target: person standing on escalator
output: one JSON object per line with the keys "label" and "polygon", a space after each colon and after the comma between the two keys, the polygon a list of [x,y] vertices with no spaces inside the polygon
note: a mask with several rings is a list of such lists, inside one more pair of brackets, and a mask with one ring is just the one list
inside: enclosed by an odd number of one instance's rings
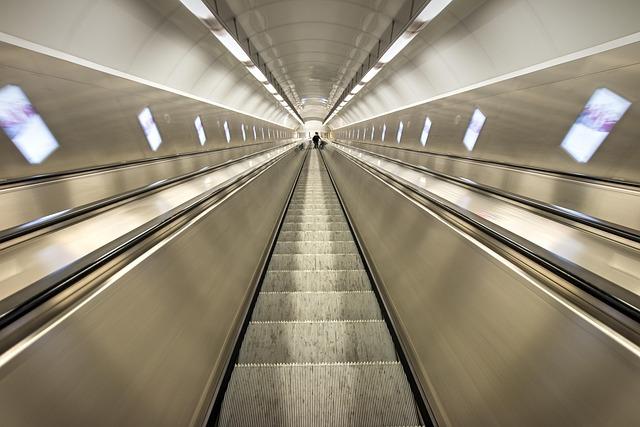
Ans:
{"label": "person standing on escalator", "polygon": [[317,149],[320,141],[320,137],[318,133],[319,132],[315,132],[315,134],[312,139],[314,147],[314,149]]}

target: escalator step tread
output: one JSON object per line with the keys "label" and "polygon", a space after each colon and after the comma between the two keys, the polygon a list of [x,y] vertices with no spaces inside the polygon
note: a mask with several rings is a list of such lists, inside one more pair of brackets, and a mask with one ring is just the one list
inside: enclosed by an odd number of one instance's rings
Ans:
{"label": "escalator step tread", "polygon": [[227,393],[229,397],[224,403],[219,421],[219,426],[289,426],[304,427],[327,426],[418,426],[420,422],[415,405],[404,371],[399,363],[375,363],[371,364],[271,365],[236,365]]}
{"label": "escalator step tread", "polygon": [[385,323],[379,319],[369,321],[337,321],[315,322],[251,322],[247,329],[237,363],[299,363],[340,362],[397,361],[394,345]]}
{"label": "escalator step tread", "polygon": [[349,227],[346,221],[340,222],[309,222],[305,223],[299,222],[295,222],[283,223],[282,227],[282,231],[350,231]]}
{"label": "escalator step tread", "polygon": [[340,254],[336,253],[328,254],[273,254],[269,266],[269,270],[350,270],[359,270],[364,269],[364,265],[359,255],[351,253]]}
{"label": "escalator step tread", "polygon": [[364,292],[314,292],[260,293],[252,317],[252,321],[281,321],[304,320],[354,320],[373,319],[382,320],[382,315],[376,297],[372,291]]}
{"label": "escalator step tread", "polygon": [[358,254],[358,251],[354,241],[329,241],[323,240],[325,241],[278,241],[273,252],[276,254],[324,254],[339,253]]}
{"label": "escalator step tread", "polygon": [[261,290],[265,291],[343,291],[370,290],[370,284],[366,271],[362,270],[335,270],[315,271],[292,270],[288,271],[267,271]]}
{"label": "escalator step tread", "polygon": [[299,241],[331,241],[335,242],[342,241],[346,241],[353,242],[353,237],[350,231],[338,231],[340,230],[333,231],[329,230],[305,231],[297,230],[299,231],[282,231],[279,236],[278,242]]}

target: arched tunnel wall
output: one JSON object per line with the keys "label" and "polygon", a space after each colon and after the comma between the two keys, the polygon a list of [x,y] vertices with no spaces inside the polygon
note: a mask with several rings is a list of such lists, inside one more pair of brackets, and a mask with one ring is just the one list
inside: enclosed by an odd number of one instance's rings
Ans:
{"label": "arched tunnel wall", "polygon": [[[338,138],[380,144],[383,126],[387,129],[383,145],[437,154],[442,154],[635,182],[640,182],[637,166],[640,154],[634,149],[638,136],[634,124],[638,119],[638,111],[634,104],[640,97],[637,80],[640,50],[635,17],[640,16],[640,3],[621,0],[605,3],[593,1],[577,2],[489,0],[485,1],[454,1],[442,16],[427,26],[398,57],[384,68],[329,124]],[[560,147],[565,136],[595,91],[604,87],[632,103],[606,140],[588,161],[577,161]],[[472,115],[477,107],[487,118],[474,147],[470,150],[462,143]],[[427,116],[431,122],[425,145],[420,142]],[[396,142],[400,121],[404,124],[401,142]]]}
{"label": "arched tunnel wall", "polygon": [[[5,1],[0,19],[0,28],[12,34],[0,33],[0,90],[19,86],[47,125],[59,146],[45,159],[30,165],[4,131],[0,133],[0,182],[35,176],[213,150],[284,139],[293,137],[294,121],[266,90],[179,2],[113,1],[100,2],[70,0],[61,2]],[[155,150],[150,148],[138,119],[138,115],[147,107],[151,110],[163,143]],[[199,115],[206,137],[206,143],[201,144],[194,122]],[[229,132],[229,143],[225,133],[225,122]],[[13,114],[4,102],[5,113]]]}

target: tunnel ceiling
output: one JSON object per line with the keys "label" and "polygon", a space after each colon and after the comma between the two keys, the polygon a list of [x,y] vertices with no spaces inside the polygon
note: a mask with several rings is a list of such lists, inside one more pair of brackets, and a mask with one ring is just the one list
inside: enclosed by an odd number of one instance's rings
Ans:
{"label": "tunnel ceiling", "polygon": [[301,115],[306,120],[324,120],[333,104],[372,50],[377,47],[378,41],[406,0],[227,0],[228,5],[240,25]]}

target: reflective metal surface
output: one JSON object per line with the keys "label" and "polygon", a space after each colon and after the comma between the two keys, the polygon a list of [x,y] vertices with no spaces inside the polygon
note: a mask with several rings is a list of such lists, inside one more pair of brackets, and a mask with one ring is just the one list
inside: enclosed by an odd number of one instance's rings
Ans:
{"label": "reflective metal surface", "polygon": [[[620,243],[580,228],[568,224],[555,221],[550,218],[495,197],[480,193],[376,157],[361,151],[336,145],[337,149],[390,174],[397,178],[461,208],[470,214],[475,214],[490,223],[510,232],[543,249],[600,277],[630,293],[617,291],[620,297],[636,308],[640,308],[640,248],[635,242]],[[616,289],[606,289],[607,292],[616,292]]]}
{"label": "reflective metal surface", "polygon": [[[40,164],[29,164],[4,132],[0,131],[0,181],[105,165],[119,164],[137,160],[208,151],[213,149],[286,139],[294,136],[291,129],[175,93],[26,49],[0,41],[0,89],[8,84],[20,86],[44,120],[59,144],[59,148]],[[155,152],[150,148],[137,116],[146,107],[150,107],[163,142]],[[194,122],[197,116],[201,117],[207,139],[204,145],[200,144]],[[230,143],[226,139],[224,128],[226,122],[230,132]],[[253,126],[257,126],[254,140]]]}
{"label": "reflective metal surface", "polygon": [[324,150],[328,164],[385,299],[386,304],[418,379],[440,426],[480,426],[507,425],[530,426],[566,426],[636,425],[640,423],[640,410],[636,403],[640,390],[640,348],[559,294],[554,287],[491,250],[477,238],[463,232],[434,212],[418,205],[350,161],[336,150]]}
{"label": "reflective metal surface", "polygon": [[158,217],[175,209],[195,198],[249,171],[256,168],[293,147],[289,145],[268,152],[251,159],[244,160],[224,168],[132,201],[70,225],[19,243],[0,252],[0,307],[4,301],[17,294],[31,296],[42,289],[30,289],[32,284],[86,256],[118,238]]}
{"label": "reflective metal surface", "polygon": [[497,164],[459,158],[437,155],[425,152],[404,149],[400,147],[384,146],[371,143],[351,142],[346,144],[356,147],[454,177],[470,180],[476,183],[580,213],[618,225],[640,231],[640,189],[636,187],[620,185],[603,181],[584,179]]}
{"label": "reflective metal surface", "polygon": [[215,206],[100,285],[90,296],[21,342],[19,346],[0,356],[0,411],[3,425],[18,426],[48,425],[141,426],[166,426],[201,425],[211,398],[218,386],[255,285],[272,236],[303,157],[301,152],[292,152],[227,199]]}
{"label": "reflective metal surface", "polygon": [[54,179],[50,179],[35,183],[0,188],[0,205],[4,206],[0,213],[0,231],[42,218],[57,214],[104,199],[109,198],[162,181],[197,171],[204,168],[214,166],[255,153],[277,147],[280,143],[261,143],[216,150],[211,152],[143,163]]}

